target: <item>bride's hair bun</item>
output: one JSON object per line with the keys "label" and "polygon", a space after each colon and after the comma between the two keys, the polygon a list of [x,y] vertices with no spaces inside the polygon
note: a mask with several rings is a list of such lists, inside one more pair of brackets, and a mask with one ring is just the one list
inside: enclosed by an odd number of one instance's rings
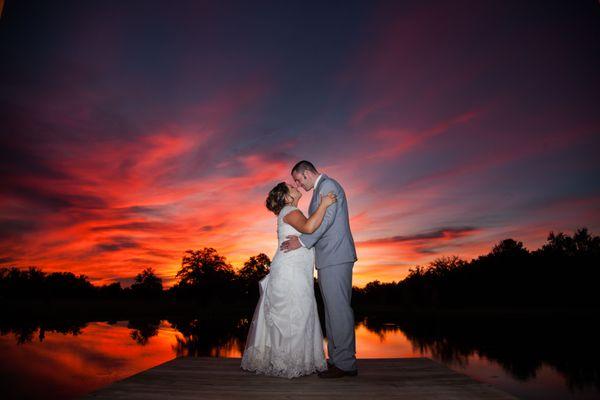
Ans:
{"label": "bride's hair bun", "polygon": [[286,204],[286,197],[289,193],[289,189],[285,182],[281,182],[275,186],[269,193],[266,200],[266,207],[275,214],[278,215],[281,210]]}

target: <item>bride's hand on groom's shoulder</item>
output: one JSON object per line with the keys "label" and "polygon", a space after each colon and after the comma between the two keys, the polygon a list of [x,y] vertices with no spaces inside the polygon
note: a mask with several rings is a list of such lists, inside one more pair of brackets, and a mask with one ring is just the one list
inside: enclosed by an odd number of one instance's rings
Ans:
{"label": "bride's hand on groom's shoulder", "polygon": [[333,204],[337,201],[337,196],[332,192],[330,192],[326,195],[321,194],[321,203],[323,203],[327,205],[325,206],[329,206]]}

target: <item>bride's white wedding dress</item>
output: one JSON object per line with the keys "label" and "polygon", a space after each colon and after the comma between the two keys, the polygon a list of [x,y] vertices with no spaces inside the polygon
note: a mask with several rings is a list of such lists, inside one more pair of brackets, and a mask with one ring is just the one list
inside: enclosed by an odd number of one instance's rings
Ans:
{"label": "bride's white wedding dress", "polygon": [[250,327],[242,360],[241,367],[245,370],[268,375],[290,378],[306,375],[327,369],[323,345],[323,339],[314,292],[313,278],[314,248],[308,249],[304,247],[285,253],[279,250],[279,245],[290,235],[301,235],[296,229],[283,221],[283,217],[297,207],[287,205],[279,212],[277,225],[278,247],[271,263],[269,274],[259,282],[260,296]]}

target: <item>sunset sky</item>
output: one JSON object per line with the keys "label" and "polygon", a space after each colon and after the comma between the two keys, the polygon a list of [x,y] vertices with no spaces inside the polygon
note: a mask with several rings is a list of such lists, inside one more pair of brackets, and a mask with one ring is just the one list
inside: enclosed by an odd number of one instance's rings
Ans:
{"label": "sunset sky", "polygon": [[[267,193],[278,181],[290,181],[290,169],[298,160],[307,159],[345,187],[359,260],[354,269],[354,285],[403,279],[410,268],[449,254],[469,259],[488,252],[495,243],[511,236],[531,250],[538,248],[552,230],[571,234],[580,226],[600,235],[600,4],[596,0],[532,1],[318,1],[229,2],[171,1],[7,1],[0,22],[0,266],[37,266],[47,271],[68,271],[89,276],[96,285],[120,280],[125,286],[145,267],[152,266],[170,287],[185,250],[214,247],[236,267],[261,251],[272,257],[277,245],[274,216],[263,205]],[[299,204],[306,210],[311,192]]]}

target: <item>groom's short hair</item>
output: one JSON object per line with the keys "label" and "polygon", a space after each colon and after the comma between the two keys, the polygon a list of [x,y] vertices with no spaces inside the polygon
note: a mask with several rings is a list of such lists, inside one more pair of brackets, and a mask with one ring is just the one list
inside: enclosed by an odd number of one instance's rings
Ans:
{"label": "groom's short hair", "polygon": [[316,174],[318,173],[317,169],[315,167],[311,162],[305,160],[301,160],[303,161],[300,161],[293,167],[291,172],[292,174],[297,173],[303,173],[308,170]]}

